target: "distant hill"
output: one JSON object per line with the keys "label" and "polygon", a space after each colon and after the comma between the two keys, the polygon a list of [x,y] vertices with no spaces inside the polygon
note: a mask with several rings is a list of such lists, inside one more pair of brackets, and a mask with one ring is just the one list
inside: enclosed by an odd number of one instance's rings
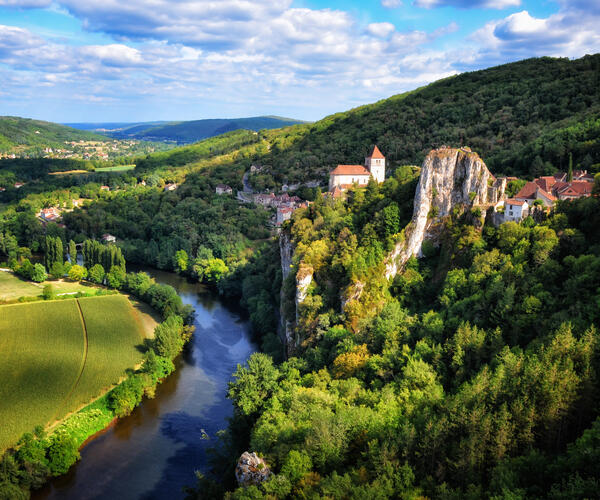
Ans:
{"label": "distant hill", "polygon": [[95,140],[105,141],[106,137],[92,132],[80,130],[63,125],[49,122],[18,117],[6,116],[0,116],[0,152],[9,152],[17,148],[53,147],[64,146],[64,141]]}
{"label": "distant hill", "polygon": [[67,125],[84,130],[91,130],[118,139],[133,139],[157,141],[168,141],[183,144],[191,143],[232,131],[242,129],[257,131],[264,129],[273,129],[305,122],[297,120],[274,116],[260,116],[256,117],[231,119],[209,119],[189,121],[167,122],[114,123],[73,123]]}

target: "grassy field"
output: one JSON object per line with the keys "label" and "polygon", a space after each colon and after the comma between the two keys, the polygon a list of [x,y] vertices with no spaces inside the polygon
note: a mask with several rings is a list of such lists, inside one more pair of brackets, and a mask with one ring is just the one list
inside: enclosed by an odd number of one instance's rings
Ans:
{"label": "grassy field", "polygon": [[72,282],[67,280],[49,281],[37,284],[24,280],[10,272],[4,271],[0,271],[0,302],[15,300],[24,296],[36,296],[41,295],[43,288],[46,284],[51,284],[57,294],[66,293],[90,291],[95,286],[76,282]]}
{"label": "grassy field", "polygon": [[95,172],[121,172],[131,170],[135,168],[135,165],[118,165],[120,166],[109,167],[105,167],[97,168],[96,167]]}
{"label": "grassy field", "polygon": [[123,295],[105,296],[0,306],[0,451],[15,442],[23,432],[30,431],[37,425],[49,425],[94,399],[121,379],[127,368],[132,368],[141,361],[142,355],[140,348],[148,332],[143,329],[152,322]]}
{"label": "grassy field", "polygon": [[86,323],[88,342],[87,358],[80,381],[70,399],[65,405],[69,408],[76,408],[88,402],[98,394],[100,390],[107,389],[119,382],[120,378],[125,375],[125,370],[133,367],[140,362],[142,354],[140,348],[143,344],[144,336],[143,326],[138,318],[138,314],[127,298],[122,295],[85,298],[78,299]]}

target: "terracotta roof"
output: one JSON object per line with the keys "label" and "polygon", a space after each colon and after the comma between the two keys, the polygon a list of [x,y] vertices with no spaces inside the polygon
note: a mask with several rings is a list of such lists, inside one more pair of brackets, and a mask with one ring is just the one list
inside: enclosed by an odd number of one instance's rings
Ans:
{"label": "terracotta roof", "polygon": [[505,204],[510,205],[516,205],[521,206],[525,204],[526,202],[513,199],[507,199],[505,202]]}
{"label": "terracotta roof", "polygon": [[568,194],[569,195],[583,196],[590,195],[592,191],[593,186],[593,182],[581,181],[574,181],[570,183],[560,183],[556,190],[557,194],[562,195]]}
{"label": "terracotta roof", "polygon": [[551,190],[555,183],[557,182],[555,177],[551,176],[543,176],[539,178],[534,180],[535,183],[546,192],[551,192]]}
{"label": "terracotta roof", "polygon": [[371,153],[366,157],[369,158],[383,159],[385,158],[376,145],[375,145],[371,151]]}
{"label": "terracotta roof", "polygon": [[370,173],[364,166],[360,165],[338,165],[329,175],[370,175]]}
{"label": "terracotta roof", "polygon": [[515,198],[520,199],[525,199],[534,200],[543,197],[551,201],[555,201],[556,200],[555,196],[554,196],[543,189],[535,182],[529,181],[523,187],[515,196]]}

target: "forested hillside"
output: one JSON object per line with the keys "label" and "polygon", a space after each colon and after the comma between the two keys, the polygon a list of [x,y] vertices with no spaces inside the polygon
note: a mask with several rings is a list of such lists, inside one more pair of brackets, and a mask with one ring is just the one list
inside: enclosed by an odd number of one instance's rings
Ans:
{"label": "forested hillside", "polygon": [[[131,139],[176,142],[182,144],[191,143],[229,132],[242,129],[256,131],[264,129],[274,129],[299,123],[302,121],[274,116],[260,116],[247,118],[229,119],[209,119],[175,122],[120,124],[72,124],[77,128],[85,130],[93,130],[97,128],[104,128],[101,133],[116,139]],[[115,128],[110,129],[111,125]]]}
{"label": "forested hillside", "polygon": [[372,144],[377,144],[393,166],[408,164],[420,164],[429,150],[442,145],[457,146],[468,145],[481,155],[492,172],[530,177],[565,169],[571,152],[575,166],[598,170],[600,163],[600,54],[575,60],[548,58],[531,59],[448,78],[419,89],[352,110],[330,116],[312,125],[294,127],[279,134],[271,153],[262,161],[270,167],[257,181],[258,185],[271,186],[294,181],[325,177],[329,170],[339,163],[361,163]]}
{"label": "forested hillside", "polygon": [[[596,498],[600,477],[597,460],[599,432],[600,366],[598,287],[600,280],[600,199],[592,198],[560,203],[547,220],[481,226],[477,213],[455,210],[446,225],[441,248],[424,247],[425,258],[412,260],[390,284],[383,276],[383,257],[407,220],[406,192],[414,188],[414,172],[405,167],[380,187],[374,183],[350,197],[348,202],[318,199],[310,208],[296,212],[289,229],[295,250],[292,269],[284,285],[284,310],[294,306],[296,281],[309,267],[316,273],[297,312],[303,340],[289,360],[277,365],[265,354],[254,354],[245,367],[239,367],[229,392],[237,410],[220,460],[215,462],[217,477],[232,477],[231,468],[242,451],[251,450],[264,457],[275,476],[260,485],[237,489],[228,498],[473,498]],[[369,279],[360,299],[364,309],[340,310],[340,295],[346,282],[357,277]],[[212,488],[216,496],[219,486],[203,478],[200,492]]]}
{"label": "forested hillside", "polygon": [[70,141],[88,140],[105,141],[105,137],[91,132],[83,131],[62,125],[48,122],[17,117],[4,116],[0,118],[0,152],[8,152],[19,146],[33,147],[37,146],[41,148],[46,147],[64,147],[64,141]]}

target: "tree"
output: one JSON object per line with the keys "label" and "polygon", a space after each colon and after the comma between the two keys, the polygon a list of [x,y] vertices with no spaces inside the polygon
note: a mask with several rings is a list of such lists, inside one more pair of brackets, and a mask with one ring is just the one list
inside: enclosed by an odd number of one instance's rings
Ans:
{"label": "tree", "polygon": [[96,264],[90,268],[88,273],[88,277],[91,282],[98,284],[102,284],[104,280],[105,274],[104,267],[100,264]]}
{"label": "tree", "polygon": [[61,238],[59,237],[46,236],[45,243],[46,248],[45,255],[45,264],[48,269],[51,269],[53,264],[56,262],[63,263],[63,246]]}
{"label": "tree", "polygon": [[109,273],[106,275],[107,281],[110,287],[116,289],[120,289],[124,283],[126,278],[126,273],[122,266],[113,265],[110,269]]}
{"label": "tree", "polygon": [[43,290],[42,295],[45,300],[50,300],[54,299],[56,295],[55,292],[54,288],[52,284],[48,284],[44,286]]}
{"label": "tree", "polygon": [[69,278],[74,281],[80,281],[86,278],[87,276],[87,269],[84,267],[76,264],[72,266],[68,273]]}
{"label": "tree", "polygon": [[38,263],[33,266],[33,270],[31,274],[31,280],[40,283],[46,280],[48,276],[45,268],[42,264]]}
{"label": "tree", "polygon": [[50,269],[50,274],[54,279],[58,279],[62,278],[65,272],[64,264],[59,261],[55,261],[52,265]]}
{"label": "tree", "polygon": [[569,154],[568,170],[567,175],[567,180],[568,182],[572,182],[573,180],[573,159],[571,151]]}
{"label": "tree", "polygon": [[174,265],[175,269],[178,273],[182,273],[186,271],[188,267],[188,253],[184,250],[180,250],[176,252],[174,260]]}
{"label": "tree", "polygon": [[161,356],[172,360],[176,355],[180,353],[184,343],[182,336],[183,330],[183,321],[181,317],[176,315],[172,315],[156,327],[154,333],[155,337],[154,342],[154,347],[157,353]]}
{"label": "tree", "polygon": [[68,251],[70,259],[72,264],[76,264],[77,256],[76,243],[72,240],[70,240],[68,246]]}
{"label": "tree", "polygon": [[48,457],[50,470],[53,476],[59,476],[65,474],[69,469],[80,457],[76,440],[73,436],[66,432],[60,432],[53,435],[51,444],[48,450]]}

